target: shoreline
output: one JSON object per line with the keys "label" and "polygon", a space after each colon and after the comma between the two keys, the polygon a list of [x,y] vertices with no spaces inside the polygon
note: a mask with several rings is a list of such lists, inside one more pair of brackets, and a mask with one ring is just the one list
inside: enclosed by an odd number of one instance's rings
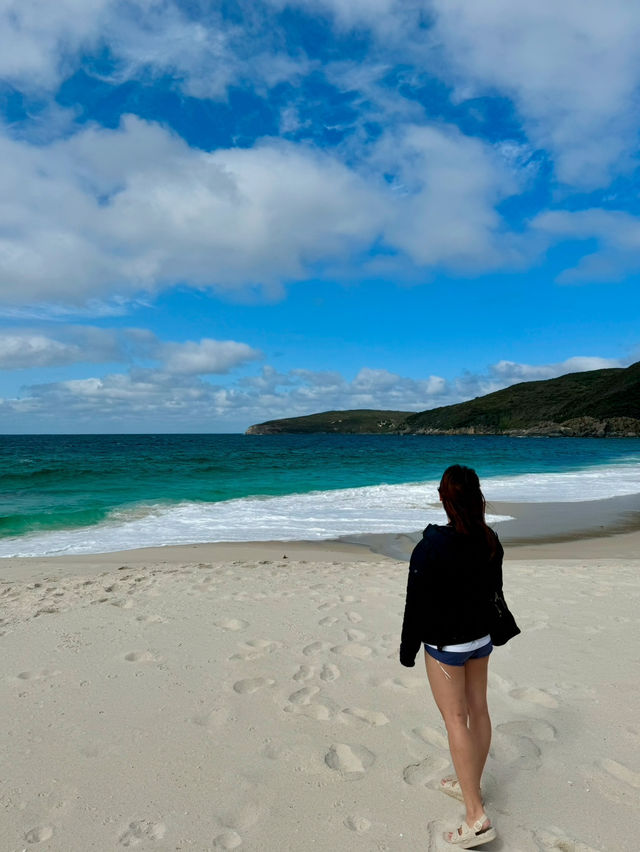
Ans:
{"label": "shoreline", "polygon": [[[505,559],[542,558],[571,558],[571,553],[581,557],[597,553],[604,555],[609,552],[622,558],[633,558],[640,550],[640,493],[592,501],[537,503],[492,502],[487,504],[487,513],[511,516],[506,520],[490,525],[496,530],[505,549]],[[367,534],[345,537],[343,541],[367,546],[377,553],[401,560],[408,560],[412,549],[422,536],[422,531],[399,534]]]}
{"label": "shoreline", "polygon": [[[89,573],[118,569],[121,565],[174,564],[183,561],[219,562],[226,561],[254,561],[279,559],[359,562],[376,561],[381,557],[406,563],[422,531],[408,533],[369,533],[347,536],[336,539],[211,542],[158,546],[91,554],[65,554],[29,557],[5,557],[0,560],[0,581],[20,581],[41,575],[43,571],[58,575],[71,570]],[[506,561],[529,559],[613,558],[632,559],[640,552],[640,494],[590,501],[555,503],[519,503],[493,502],[487,506],[488,513],[512,516],[494,525],[504,546]]]}

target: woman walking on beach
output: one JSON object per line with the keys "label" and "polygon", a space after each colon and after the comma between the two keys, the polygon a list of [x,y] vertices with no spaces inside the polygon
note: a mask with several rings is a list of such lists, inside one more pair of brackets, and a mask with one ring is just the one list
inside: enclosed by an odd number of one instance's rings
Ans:
{"label": "woman walking on beach", "polygon": [[465,849],[476,848],[496,838],[496,832],[485,812],[481,792],[481,778],[491,742],[491,724],[486,699],[488,662],[493,647],[490,633],[495,594],[502,591],[502,547],[497,536],[485,523],[485,502],[476,472],[468,467],[453,465],[444,472],[438,491],[449,521],[446,526],[429,525],[411,555],[399,661],[405,666],[413,666],[420,646],[424,643],[427,675],[434,698],[446,725],[450,750],[456,776],[441,780],[441,790],[465,803],[467,820],[455,830],[444,834],[445,841]]}

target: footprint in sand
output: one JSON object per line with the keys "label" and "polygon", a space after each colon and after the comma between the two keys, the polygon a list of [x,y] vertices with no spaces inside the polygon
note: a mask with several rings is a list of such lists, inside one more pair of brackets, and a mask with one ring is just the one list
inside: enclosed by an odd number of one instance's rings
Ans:
{"label": "footprint in sand", "polygon": [[326,682],[330,682],[334,681],[339,678],[341,673],[339,668],[335,665],[331,664],[324,664],[319,676],[322,681]]}
{"label": "footprint in sand", "polygon": [[344,721],[359,723],[374,727],[382,726],[389,723],[389,719],[381,712],[357,708],[346,708],[342,710]]}
{"label": "footprint in sand", "polygon": [[376,758],[375,754],[363,746],[339,743],[332,746],[325,756],[325,763],[331,769],[337,772],[346,780],[357,780],[363,777],[367,771],[374,763]]}
{"label": "footprint in sand", "polygon": [[240,832],[246,831],[258,822],[264,812],[264,808],[257,802],[253,801],[249,801],[244,803],[234,810],[219,816],[219,820],[224,827],[230,830]]}
{"label": "footprint in sand", "polygon": [[249,640],[242,645],[240,651],[230,656],[230,660],[254,661],[263,657],[268,653],[271,653],[281,647],[281,643],[273,641],[261,639]]}
{"label": "footprint in sand", "polygon": [[302,664],[304,665],[300,665],[298,670],[293,676],[294,681],[304,681],[308,680],[313,677],[315,671],[313,667]]}
{"label": "footprint in sand", "polygon": [[158,661],[158,657],[150,651],[134,651],[127,653],[124,657],[124,659],[129,662],[141,663]]}
{"label": "footprint in sand", "polygon": [[251,694],[266,687],[270,687],[275,684],[275,680],[270,678],[257,677],[240,680],[233,684],[233,690],[237,693],[242,695]]}
{"label": "footprint in sand", "polygon": [[319,626],[332,626],[338,622],[338,618],[331,616],[324,617],[318,622]]}
{"label": "footprint in sand", "polygon": [[302,653],[306,656],[310,656],[315,655],[319,653],[324,652],[329,648],[329,643],[320,641],[315,641],[302,649]]}
{"label": "footprint in sand", "polygon": [[[323,704],[312,703],[300,706],[295,708],[296,712],[316,721],[327,721],[331,719],[332,713],[331,709]],[[284,710],[290,709],[294,709],[293,704]]]}
{"label": "footprint in sand", "polygon": [[165,623],[165,619],[158,615],[152,614],[147,614],[145,615],[140,615],[136,616],[136,621],[144,623]]}
{"label": "footprint in sand", "polygon": [[558,701],[548,693],[535,687],[518,687],[509,691],[509,695],[514,699],[524,701],[542,706],[547,708],[554,709],[558,707]]}
{"label": "footprint in sand", "polygon": [[119,841],[120,845],[127,847],[134,847],[146,841],[150,840],[154,841],[163,839],[166,832],[166,826],[161,823],[155,823],[145,820],[130,822],[126,831],[120,836]]}
{"label": "footprint in sand", "polygon": [[490,688],[505,693],[509,693],[514,687],[514,683],[490,670],[488,674],[488,683]]}
{"label": "footprint in sand", "polygon": [[366,817],[351,815],[345,819],[344,823],[346,827],[357,834],[365,834],[371,827],[371,822]]}
{"label": "footprint in sand", "polygon": [[46,679],[57,676],[62,673],[58,670],[54,670],[44,669],[39,671],[25,671],[18,674],[17,677],[22,680],[39,680]]}
{"label": "footprint in sand", "polygon": [[261,652],[270,653],[281,647],[281,643],[276,641],[263,639],[250,639],[243,644],[249,648]]}
{"label": "footprint in sand", "polygon": [[549,616],[543,613],[539,613],[530,613],[527,618],[521,618],[522,625],[522,629],[527,633],[534,631],[546,629],[549,627]]}
{"label": "footprint in sand", "polygon": [[211,729],[219,726],[226,722],[228,717],[225,709],[221,707],[219,708],[214,708],[208,712],[191,717],[191,722],[196,725],[207,729]]}
{"label": "footprint in sand", "polygon": [[448,759],[434,755],[429,755],[418,763],[407,766],[403,771],[403,778],[406,783],[412,786],[432,787],[435,782],[439,783],[441,773],[449,764]]}
{"label": "footprint in sand", "polygon": [[542,843],[542,848],[550,850],[559,850],[559,852],[600,852],[588,845],[579,841],[563,836],[558,835],[555,831],[542,831],[534,833],[535,838]]}
{"label": "footprint in sand", "polygon": [[214,622],[214,625],[222,629],[230,631],[239,631],[244,629],[249,626],[249,622],[241,619],[235,619],[230,619],[224,620],[222,621]]}
{"label": "footprint in sand", "polygon": [[25,837],[26,842],[30,844],[37,844],[51,839],[55,833],[51,826],[38,826],[26,832]]}
{"label": "footprint in sand", "polygon": [[305,687],[291,694],[288,699],[290,703],[297,705],[304,705],[309,704],[312,697],[320,691],[318,687],[308,686],[310,687]]}
{"label": "footprint in sand", "polygon": [[364,640],[367,634],[362,631],[357,629],[352,628],[345,631],[347,638],[350,642],[356,642]]}
{"label": "footprint in sand", "polygon": [[270,760],[276,760],[287,759],[291,757],[292,753],[290,748],[284,744],[267,741],[264,746],[261,752],[262,756]]}
{"label": "footprint in sand", "polygon": [[606,758],[598,761],[598,765],[609,775],[618,781],[620,781],[636,789],[640,789],[640,774],[626,766],[612,759]]}
{"label": "footprint in sand", "polygon": [[[419,688],[424,688],[425,684],[425,679],[409,675],[399,675],[399,676],[382,681],[381,685],[396,691],[413,690]],[[375,682],[373,685],[377,685]]]}
{"label": "footprint in sand", "polygon": [[350,642],[346,644],[331,647],[331,652],[337,654],[361,660],[368,658],[372,653],[371,647],[354,642]]}
{"label": "footprint in sand", "polygon": [[508,735],[496,730],[496,735],[493,737],[489,755],[502,764],[525,770],[537,769],[541,764],[541,750],[529,737]]}
{"label": "footprint in sand", "polygon": [[421,726],[412,730],[412,734],[423,742],[444,749],[448,749],[448,739],[446,734],[434,728],[427,726]]}
{"label": "footprint in sand", "polygon": [[[44,614],[54,614],[60,612],[60,609],[54,606],[45,606],[45,607],[38,608],[34,614],[34,618]],[[91,601],[91,603],[100,603],[104,602],[108,600],[107,598],[102,598],[98,601]]]}
{"label": "footprint in sand", "polygon": [[548,742],[555,740],[557,733],[555,728],[550,724],[543,720],[529,719],[524,719],[503,723],[498,725],[497,730],[508,735],[520,737],[527,737],[534,740],[538,740]]}
{"label": "footprint in sand", "polygon": [[326,721],[330,719],[332,714],[331,708],[323,704],[314,703],[310,700],[321,691],[319,687],[309,686],[296,691],[289,696],[289,704],[283,708],[286,713],[297,713],[318,721]]}
{"label": "footprint in sand", "polygon": [[347,619],[353,624],[361,623],[362,617],[358,612],[352,611],[348,611],[346,614]]}
{"label": "footprint in sand", "polygon": [[216,836],[213,841],[213,845],[214,849],[232,850],[237,848],[242,845],[242,839],[238,833],[232,830],[226,831]]}
{"label": "footprint in sand", "polygon": [[132,598],[119,598],[110,602],[112,606],[123,609],[130,609],[135,606],[134,602]]}

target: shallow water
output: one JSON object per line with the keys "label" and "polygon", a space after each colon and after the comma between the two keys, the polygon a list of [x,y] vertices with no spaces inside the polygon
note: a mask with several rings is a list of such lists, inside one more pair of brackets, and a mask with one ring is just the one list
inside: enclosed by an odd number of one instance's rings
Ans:
{"label": "shallow water", "polygon": [[509,438],[493,436],[213,435],[109,435],[101,436],[0,436],[0,556],[95,552],[165,544],[223,540],[318,539],[361,533],[410,531],[442,519],[435,488],[443,469],[454,461],[477,468],[488,500],[514,501],[565,501],[590,500],[640,492],[640,439],[577,439]]}

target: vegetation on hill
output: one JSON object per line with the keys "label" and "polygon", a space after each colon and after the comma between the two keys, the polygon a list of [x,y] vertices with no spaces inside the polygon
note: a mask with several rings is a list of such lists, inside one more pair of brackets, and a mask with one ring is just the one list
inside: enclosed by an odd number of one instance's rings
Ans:
{"label": "vegetation on hill", "polygon": [[416,413],[372,410],[336,411],[271,421],[250,427],[247,434],[261,434],[331,432],[342,433],[451,434],[496,434],[594,436],[640,436],[640,362],[625,368],[616,368],[569,374],[553,379],[520,383],[469,401]]}
{"label": "vegetation on hill", "polygon": [[331,411],[305,416],[270,421],[249,427],[246,434],[313,433],[369,434],[384,433],[397,433],[406,420],[408,412],[364,409],[348,411]]}

